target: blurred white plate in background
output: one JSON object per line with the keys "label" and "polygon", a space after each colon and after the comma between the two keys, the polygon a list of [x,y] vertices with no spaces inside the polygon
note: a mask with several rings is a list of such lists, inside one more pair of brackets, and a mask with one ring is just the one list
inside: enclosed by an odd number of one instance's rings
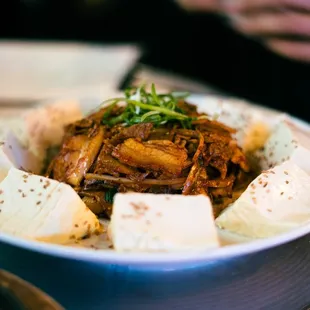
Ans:
{"label": "blurred white plate in background", "polygon": [[140,52],[136,46],[126,45],[95,45],[72,43],[28,42],[8,42],[4,41],[0,43],[0,96],[1,100],[9,99],[12,103],[27,99],[33,100],[50,98],[51,97],[63,97],[85,95],[96,96],[100,97],[117,87],[124,75],[138,59]]}

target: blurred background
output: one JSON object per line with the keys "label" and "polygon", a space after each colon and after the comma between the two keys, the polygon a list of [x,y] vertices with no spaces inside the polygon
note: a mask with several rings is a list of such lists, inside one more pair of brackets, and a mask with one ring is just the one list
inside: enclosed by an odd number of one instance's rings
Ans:
{"label": "blurred background", "polygon": [[[125,45],[133,46],[139,50],[132,59],[132,63],[126,65],[119,79],[118,87],[124,87],[140,75],[147,74],[151,72],[169,76],[169,83],[181,79],[177,87],[189,88],[193,91],[210,92],[216,91],[248,99],[258,103],[286,111],[305,119],[310,120],[308,113],[310,86],[310,65],[283,58],[271,52],[252,39],[242,36],[233,31],[222,18],[211,14],[192,12],[184,10],[173,0],[159,0],[155,1],[133,0],[9,0],[1,8],[0,33],[2,43],[11,40],[66,42],[79,42],[100,45]],[[0,71],[4,69],[0,51]],[[5,64],[8,68],[14,60],[6,60]],[[104,54],[96,60],[104,62]],[[6,85],[5,90],[11,88]]]}

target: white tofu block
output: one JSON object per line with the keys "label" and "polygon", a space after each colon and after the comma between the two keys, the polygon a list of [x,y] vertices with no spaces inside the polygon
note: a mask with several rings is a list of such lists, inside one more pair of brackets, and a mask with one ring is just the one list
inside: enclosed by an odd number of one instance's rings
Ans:
{"label": "white tofu block", "polygon": [[205,250],[211,248],[218,247],[219,243],[213,216],[212,206],[208,197],[202,195],[196,196],[169,195],[157,194],[125,193],[127,194],[116,194],[113,208],[113,212],[109,229],[113,245],[116,251],[136,251],[138,252],[165,251]]}
{"label": "white tofu block", "polygon": [[42,162],[33,154],[27,149],[22,146],[20,142],[13,133],[9,131],[6,136],[5,141],[2,141],[0,147],[0,182],[6,177],[10,168],[14,167],[19,169],[22,168],[23,170],[30,171],[34,173],[39,173],[42,168]]}
{"label": "white tofu block", "polygon": [[216,220],[216,225],[221,228],[250,238],[262,238],[274,236],[288,231],[310,222],[310,178],[307,173],[300,168],[292,161],[288,161],[265,172],[264,172],[253,181],[242,195],[232,205],[222,212]]}
{"label": "white tofu block", "polygon": [[19,126],[13,127],[13,132],[20,141],[22,145],[36,156],[41,159],[45,156],[46,149],[60,144],[64,134],[64,128],[65,126],[82,118],[83,116],[78,102],[74,101],[65,100],[39,106],[36,108],[31,110],[22,116]]}
{"label": "white tofu block", "polygon": [[36,175],[30,174],[20,170],[12,168],[5,179],[0,184],[0,231],[6,233],[29,239],[46,242],[64,244],[91,234],[99,230],[100,225],[98,219],[86,206],[74,190],[70,186],[63,183]]}
{"label": "white tofu block", "polygon": [[236,99],[222,98],[214,96],[192,96],[192,102],[196,103],[198,107],[198,111],[210,115],[210,119],[214,119],[234,129],[237,131],[234,137],[237,141],[239,146],[243,148],[246,151],[253,151],[263,146],[269,136],[271,129],[280,117],[279,116],[275,118],[272,112],[268,112],[263,109],[254,108],[246,102]]}
{"label": "white tofu block", "polygon": [[262,169],[267,169],[273,167],[282,163],[285,161],[290,160],[295,163],[307,173],[310,174],[310,137],[303,131],[298,127],[291,123],[287,121],[282,121],[275,127],[271,135],[267,141],[265,145],[264,149],[262,153],[258,154],[260,161]]}

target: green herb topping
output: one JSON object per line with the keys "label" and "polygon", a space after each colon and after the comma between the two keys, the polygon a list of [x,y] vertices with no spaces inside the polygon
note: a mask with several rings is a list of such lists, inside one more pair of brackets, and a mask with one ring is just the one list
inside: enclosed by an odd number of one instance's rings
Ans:
{"label": "green herb topping", "polygon": [[[175,92],[167,94],[157,94],[154,84],[152,83],[151,92],[146,91],[145,86],[129,88],[125,90],[125,96],[122,98],[114,98],[106,101],[101,105],[109,105],[102,119],[103,124],[111,126],[118,124],[123,124],[128,126],[149,121],[155,125],[162,125],[168,122],[179,121],[182,125],[182,126],[187,128],[191,126],[191,122],[193,119],[186,115],[178,106],[179,100],[182,100],[189,96],[189,93]],[[122,113],[116,116],[111,115],[114,108],[119,103],[127,103]]]}
{"label": "green herb topping", "polygon": [[106,192],[105,193],[105,199],[107,203],[111,203],[112,205],[114,198],[115,194],[117,193],[117,189],[113,188],[111,189],[110,189]]}

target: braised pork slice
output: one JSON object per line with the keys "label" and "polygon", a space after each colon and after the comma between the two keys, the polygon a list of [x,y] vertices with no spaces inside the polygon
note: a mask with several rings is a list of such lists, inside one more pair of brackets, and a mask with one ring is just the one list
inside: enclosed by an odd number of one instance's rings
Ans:
{"label": "braised pork slice", "polygon": [[114,176],[118,176],[120,174],[124,174],[130,176],[137,174],[137,170],[132,167],[130,167],[122,163],[110,155],[106,154],[104,150],[102,150],[99,155],[95,164],[94,174],[109,174]]}
{"label": "braised pork slice", "polygon": [[52,170],[53,178],[59,181],[68,183],[73,186],[79,186],[82,180],[96,158],[101,147],[104,136],[104,128],[95,123],[87,129],[84,128],[82,133],[74,135],[68,135],[63,143],[59,155],[55,159],[53,163],[53,168]]}
{"label": "braised pork slice", "polygon": [[145,142],[141,142],[131,138],[126,140],[115,148],[112,154],[115,157],[121,162],[131,166],[141,168],[169,173],[175,175],[179,175],[187,163],[187,154],[186,149],[175,145],[173,142],[165,140],[154,140]]}

